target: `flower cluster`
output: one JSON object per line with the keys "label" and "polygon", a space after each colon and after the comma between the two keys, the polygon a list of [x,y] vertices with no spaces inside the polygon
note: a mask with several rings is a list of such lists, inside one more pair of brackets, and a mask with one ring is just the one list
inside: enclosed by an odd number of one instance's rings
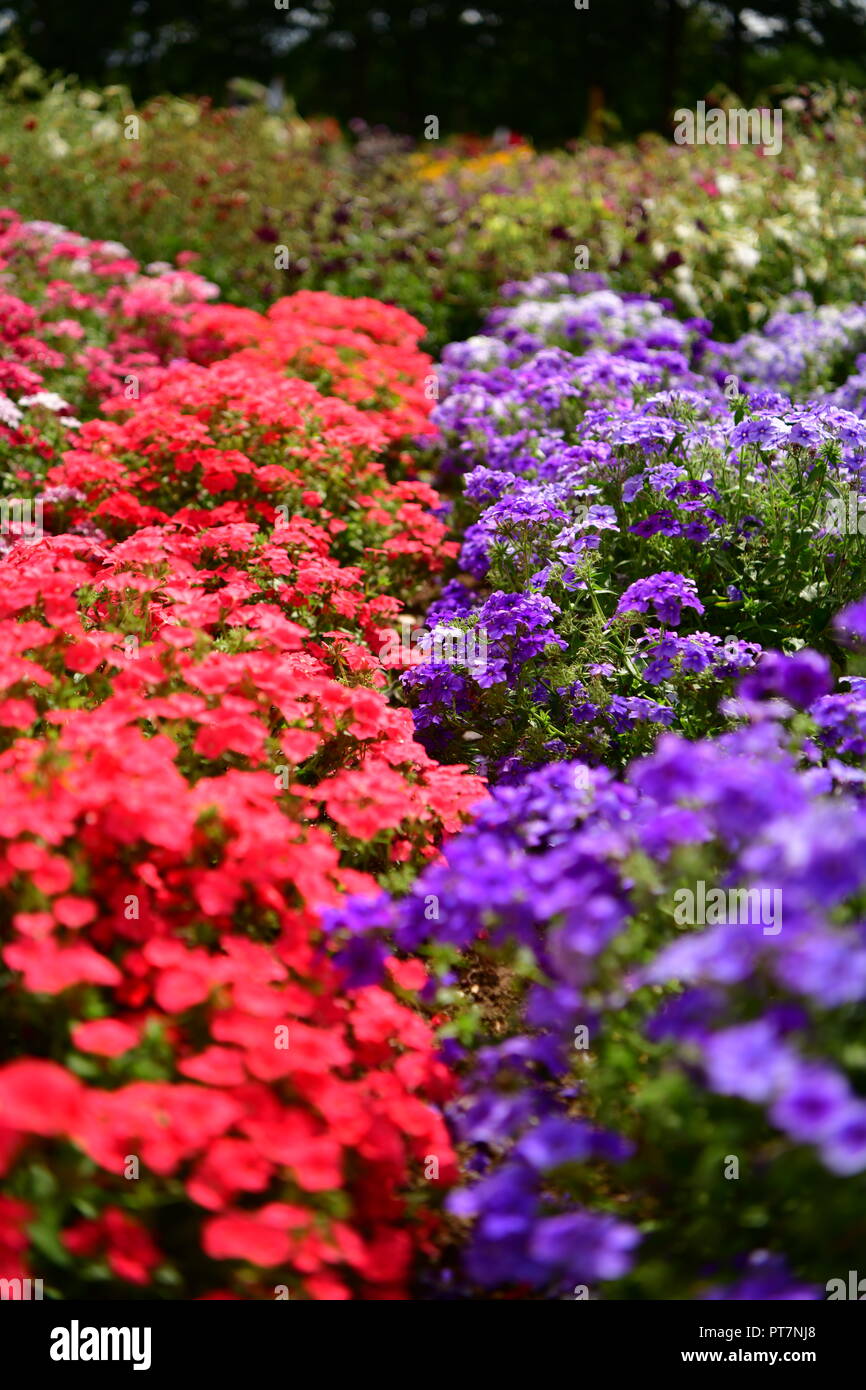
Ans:
{"label": "flower cluster", "polygon": [[[815,394],[836,380],[847,376],[854,358],[866,344],[866,304],[815,306],[809,293],[800,291],[788,296],[787,306],[773,313],[759,332],[747,333],[731,344],[707,343],[705,366],[713,369],[720,380],[732,374],[743,383],[746,390],[779,389],[804,395]],[[831,395],[831,399],[852,409],[850,390],[839,395]]]}
{"label": "flower cluster", "polygon": [[272,371],[291,368],[292,374],[310,378],[326,395],[340,397],[357,407],[375,412],[376,422],[389,441],[431,433],[429,414],[434,383],[431,359],[418,350],[419,323],[403,310],[366,298],[347,300],[322,292],[302,291],[273,305],[266,315],[224,304],[197,308],[184,325],[185,355],[197,362],[208,363],[233,351],[237,364]]}
{"label": "flower cluster", "polygon": [[219,294],[217,287],[187,268],[158,263],[143,269],[123,245],[109,241],[93,241],[52,222],[22,220],[13,210],[0,209],[0,276],[4,285],[0,300],[0,461],[4,494],[18,489],[32,475],[41,476],[47,462],[55,460],[81,423],[78,417],[91,416],[105,397],[118,394],[136,400],[156,382],[173,358],[186,356],[182,327],[194,309]]}
{"label": "flower cluster", "polygon": [[[866,463],[864,306],[824,304],[819,275],[801,276],[777,225],[738,225],[731,208],[756,207],[751,166],[586,150],[569,164],[531,151],[419,157],[364,137],[347,163],[370,183],[361,213],[338,193],[347,153],[321,128],[262,126],[274,169],[246,168],[264,213],[237,268],[240,305],[222,302],[189,253],[142,267],[123,245],[0,213],[0,959],[7,974],[0,1067],[0,1275],[43,1278],[53,1297],[400,1299],[410,1297],[813,1299],[850,1257],[866,1183],[866,1088],[859,1028],[866,988],[866,569],[856,514]],[[404,308],[376,301],[363,247],[375,224],[397,305],[418,301],[411,269],[422,256],[437,331],[455,312],[439,241],[485,265],[470,302],[486,304],[504,246],[512,275],[479,333],[446,347],[436,370],[419,345],[424,328]],[[609,273],[548,271],[529,217],[521,255],[484,200],[492,187],[547,210],[541,243],[579,241],[558,202],[583,170],[611,191],[583,203]],[[144,224],[173,181],[150,176],[155,144],[178,140],[167,104],[118,177],[105,150],[92,157]],[[269,274],[279,192],[290,164],[310,245],[279,283]],[[803,136],[770,195],[815,236],[822,214]],[[244,190],[225,195],[199,170],[190,206],[216,246],[247,217]],[[828,276],[855,295],[857,219],[840,227]],[[215,116],[189,105],[215,151],[256,114]],[[848,190],[859,177],[857,120],[842,110],[837,121]],[[756,289],[774,237],[785,298]],[[483,213],[471,238],[454,221],[452,202]],[[283,285],[348,285],[352,300],[312,287],[278,299]],[[423,623],[396,654],[394,626]]]}

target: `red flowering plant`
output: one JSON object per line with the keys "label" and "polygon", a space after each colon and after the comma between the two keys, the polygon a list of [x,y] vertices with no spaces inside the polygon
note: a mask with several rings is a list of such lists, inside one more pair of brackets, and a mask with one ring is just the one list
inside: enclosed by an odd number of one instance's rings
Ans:
{"label": "red flowering plant", "polygon": [[73,506],[63,514],[73,525],[88,521],[114,537],[127,534],[133,527],[175,520],[195,527],[248,522],[270,531],[276,522],[308,518],[323,528],[340,560],[363,561],[368,580],[377,593],[399,589],[422,560],[427,573],[439,569],[457,547],[444,539],[445,529],[428,508],[439,499],[431,487],[416,481],[388,482],[383,462],[376,456],[390,440],[375,411],[362,411],[272,367],[248,359],[242,351],[208,367],[178,364],[133,410],[123,398],[108,400],[103,409],[113,418],[86,423],[60,464],[47,471],[46,505]]}
{"label": "red flowering plant", "polygon": [[265,315],[225,304],[196,306],[184,325],[187,357],[201,363],[225,356],[230,349],[240,349],[238,361],[271,367],[290,367],[293,373],[308,378],[327,394],[339,396],[362,409],[375,410],[378,422],[389,440],[434,432],[428,417],[437,384],[430,357],[418,350],[419,337],[424,331],[413,317],[400,308],[367,298],[347,299],[323,292],[302,291],[276,302]]}
{"label": "red flowering plant", "polygon": [[[276,303],[266,316],[228,305],[203,305],[217,289],[192,272],[155,262],[145,273],[118,243],[91,241],[54,224],[25,222],[9,210],[0,212],[0,270],[19,293],[0,295],[0,335],[6,360],[0,364],[0,474],[5,498],[32,498],[56,513],[51,528],[94,529],[87,514],[71,520],[68,503],[83,500],[67,490],[81,466],[68,463],[50,475],[48,492],[42,492],[45,472],[69,445],[102,439],[101,455],[137,443],[166,406],[187,415],[224,409],[219,441],[188,419],[181,435],[189,447],[173,450],[172,470],[197,472],[185,490],[190,500],[198,490],[209,508],[220,493],[226,500],[258,499],[257,518],[268,518],[268,497],[286,513],[312,506],[332,530],[363,528],[362,548],[381,538],[388,553],[449,554],[439,546],[442,530],[426,510],[439,499],[428,487],[403,480],[389,497],[390,511],[358,483],[407,470],[412,458],[399,447],[410,436],[430,432],[431,360],[417,348],[423,328],[403,310],[368,299],[348,301],[325,293],[304,292]],[[99,425],[81,432],[81,422],[103,403],[115,417],[163,385],[158,401],[124,433],[101,434]],[[225,447],[234,432],[249,440],[251,404],[259,398],[256,467],[239,451],[195,455],[194,445]],[[134,525],[159,514],[133,505],[127,491],[112,504],[118,519]],[[159,470],[167,449],[167,429],[146,444],[152,470]],[[221,378],[178,370],[184,361],[207,366],[229,356]],[[26,529],[14,508],[0,536],[0,550]],[[345,517],[327,514],[329,497],[315,494],[325,477]],[[167,489],[163,516],[179,509],[179,492]],[[309,468],[289,474],[286,463],[299,450]],[[303,438],[287,447],[285,433],[304,422]],[[343,490],[350,479],[357,504],[347,509]],[[119,471],[117,459],[102,482],[109,489]],[[140,479],[141,493],[153,491],[153,476]],[[297,377],[311,380],[319,394],[308,391]],[[340,411],[341,399],[364,413]],[[360,444],[369,454],[359,471]],[[392,533],[379,535],[383,521]]]}
{"label": "red flowering plant", "polygon": [[[42,1277],[52,1297],[405,1298],[414,1256],[435,1239],[435,1193],[454,1177],[454,1158],[438,1106],[452,1091],[431,1027],[416,1007],[425,972],[417,962],[390,958],[387,980],[350,991],[321,934],[319,911],[422,867],[483,791],[461,768],[438,766],[414,740],[409,712],[388,706],[380,631],[444,556],[443,528],[427,509],[435,494],[416,484],[389,482],[379,455],[398,428],[370,399],[362,411],[242,349],[221,362],[170,365],[138,401],[114,396],[104,420],[87,422],[46,480],[45,534],[14,542],[0,562],[0,957],[5,975],[0,1050],[0,1273],[6,1278]],[[370,344],[393,313],[366,307]]]}
{"label": "red flowering plant", "polygon": [[10,209],[0,209],[0,456],[3,493],[29,492],[28,481],[42,477],[46,464],[56,459],[82,418],[93,414],[104,397],[122,392],[129,400],[138,398],[158,380],[166,364],[185,355],[183,325],[198,305],[218,294],[217,287],[188,269],[157,262],[144,269],[120,243],[90,240],[52,222],[27,222]]}

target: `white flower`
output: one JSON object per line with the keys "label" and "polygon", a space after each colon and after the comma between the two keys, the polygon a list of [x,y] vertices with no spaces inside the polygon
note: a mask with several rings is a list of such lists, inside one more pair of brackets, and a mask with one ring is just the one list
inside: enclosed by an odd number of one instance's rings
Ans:
{"label": "white flower", "polygon": [[103,117],[93,123],[90,131],[92,139],[98,143],[106,143],[119,138],[121,129],[117,121],[110,117]]}
{"label": "white flower", "polygon": [[729,258],[734,264],[746,269],[753,269],[759,262],[761,258],[760,253],[757,249],[743,241],[732,240],[729,245]]}
{"label": "white flower", "polygon": [[54,240],[67,239],[83,243],[83,239],[72,233],[63,225],[45,220],[32,220],[22,224],[24,229],[46,239]]}
{"label": "white flower", "polygon": [[796,235],[793,229],[780,221],[771,221],[767,220],[764,224],[765,229],[778,241],[787,246],[792,245],[796,239]]}
{"label": "white flower", "polygon": [[69,404],[58,394],[54,392],[41,391],[30,395],[22,396],[18,403],[23,406],[40,406],[55,412],[61,412],[69,409]]}
{"label": "white flower", "polygon": [[813,190],[794,187],[789,192],[789,201],[794,211],[801,218],[806,217],[817,218],[821,208],[821,204],[818,194]]}
{"label": "white flower", "polygon": [[61,159],[65,158],[69,152],[70,146],[67,141],[54,131],[48,131],[44,137],[44,144],[49,155],[54,158]]}
{"label": "white flower", "polygon": [[132,254],[128,248],[120,242],[109,240],[101,243],[101,250],[105,253],[121,258],[132,258]]}
{"label": "white flower", "polygon": [[20,422],[22,418],[22,414],[15,403],[4,394],[0,392],[0,421],[8,427],[15,428]]}

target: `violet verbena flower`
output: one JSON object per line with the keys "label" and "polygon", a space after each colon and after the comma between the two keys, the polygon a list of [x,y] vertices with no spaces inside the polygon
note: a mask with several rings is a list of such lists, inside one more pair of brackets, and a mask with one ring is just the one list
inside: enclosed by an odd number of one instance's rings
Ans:
{"label": "violet verbena flower", "polygon": [[835,618],[834,625],[841,634],[855,638],[866,644],[866,599],[861,599],[847,607]]}
{"label": "violet verbena flower", "polygon": [[807,648],[789,656],[775,651],[765,651],[755,669],[744,677],[738,687],[738,694],[746,700],[759,699],[767,695],[776,695],[801,708],[807,708],[831,689],[830,667],[827,658]]}
{"label": "violet verbena flower", "polygon": [[715,1301],[818,1301],[824,1298],[824,1289],[797,1280],[791,1273],[784,1259],[763,1250],[751,1254],[745,1262],[748,1271],[738,1281],[730,1285],[713,1287],[702,1294],[700,1298]]}
{"label": "violet verbena flower", "polygon": [[682,608],[690,608],[703,614],[704,608],[697,595],[695,582],[689,577],[669,571],[663,571],[632,583],[621,596],[617,604],[616,615],[652,611],[663,622],[674,627],[680,624]]}
{"label": "violet verbena flower", "polygon": [[[601,770],[566,764],[524,775],[521,759],[495,756],[511,778],[468,831],[455,837],[399,907],[397,939],[408,949],[427,940],[535,961],[541,980],[526,991],[525,1032],[477,1053],[452,1120],[461,1138],[476,1147],[469,1169],[495,1182],[478,1198],[469,1260],[480,1282],[556,1287],[560,1242],[571,1238],[589,1267],[585,1205],[557,1184],[557,1174],[573,1163],[600,1161],[564,1113],[585,1073],[568,1068],[575,1021],[628,1038],[625,1007],[645,1012],[646,1036],[666,1041],[666,1067],[709,1115],[736,1113],[745,1135],[754,1109],[763,1190],[784,1230],[785,1197],[773,1185],[776,1168],[797,1145],[839,1177],[863,1170],[863,1109],[841,1066],[852,1005],[866,999],[866,940],[856,909],[866,863],[866,819],[852,768],[823,757],[826,749],[857,757],[857,704],[831,695],[821,661],[775,653],[757,669],[733,717],[752,721],[722,738],[690,742],[668,735],[617,784]],[[463,373],[446,378],[449,394],[437,409],[452,471],[472,470],[466,493],[484,510],[464,539],[463,566],[481,580],[496,563],[496,583],[507,587],[508,566],[567,605],[554,585],[576,588],[589,562],[603,573],[610,553],[633,564],[627,533],[666,533],[704,546],[721,526],[729,560],[773,530],[759,503],[762,481],[792,457],[808,471],[811,455],[831,445],[844,483],[859,470],[866,425],[839,402],[797,405],[773,389],[749,390],[749,415],[738,423],[712,382],[690,371],[682,349],[708,325],[669,330],[661,310],[610,293],[587,304],[568,277],[541,277],[513,290],[520,303],[492,313],[486,341],[465,353]],[[769,939],[732,921],[670,937],[640,873],[632,884],[626,867],[649,859],[646,877],[661,894],[672,891],[682,853],[733,885],[767,883],[784,895],[784,931]],[[754,666],[759,645],[717,638],[655,631],[638,648],[657,685],[682,671],[731,677]],[[689,606],[703,613],[696,582],[666,571],[630,586],[639,602],[619,608],[677,628]],[[547,682],[540,662],[526,688],[538,705],[553,699],[602,719],[571,670]],[[572,630],[557,610],[540,625],[501,631],[494,675],[499,698],[517,639]],[[794,1277],[750,1266],[752,1297],[800,1297]],[[578,523],[576,510],[590,497],[615,499],[624,531]],[[779,721],[791,714],[778,697],[812,711],[819,734],[799,748]],[[754,514],[728,508],[727,474],[743,469]],[[625,721],[656,705],[627,685],[612,710]],[[471,702],[473,729],[479,691],[444,689],[440,712]],[[838,1221],[846,1183],[815,1184]],[[573,1153],[539,1185],[531,1154],[542,1162]],[[578,356],[542,341],[547,336],[595,345]],[[629,930],[637,915],[641,965],[629,957]],[[424,917],[425,892],[437,894],[437,921]],[[767,1158],[765,1126],[770,1122],[780,1163]],[[541,751],[557,756],[563,740],[544,735]],[[708,556],[693,552],[703,594]],[[653,581],[676,580],[672,592],[641,589]],[[786,343],[760,331],[757,348]],[[436,701],[429,699],[420,717],[436,721]],[[743,600],[738,585],[726,586],[731,602]],[[763,384],[790,383],[767,371]],[[659,539],[652,553],[671,553]]]}

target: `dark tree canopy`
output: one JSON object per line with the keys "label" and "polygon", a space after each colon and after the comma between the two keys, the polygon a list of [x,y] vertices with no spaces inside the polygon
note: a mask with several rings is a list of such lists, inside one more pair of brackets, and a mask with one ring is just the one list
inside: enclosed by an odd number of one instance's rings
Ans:
{"label": "dark tree canopy", "polygon": [[413,5],[412,0],[307,0],[306,5],[284,0],[141,0],[95,8],[82,0],[13,0],[14,32],[29,54],[47,69],[74,73],[89,82],[124,81],[138,99],[163,91],[210,94],[224,101],[229,79],[245,76],[266,84],[280,77],[303,115],[332,114],[344,121],[356,116],[418,135],[427,115],[438,115],[442,133],[512,128],[541,142],[562,140],[585,130],[588,108],[603,105],[628,133],[667,127],[672,109],[728,87],[747,100],[768,86],[834,78],[866,86],[866,4],[861,0],[767,0],[691,3],[687,0],[590,0],[583,10],[571,0],[478,0],[438,0]]}

